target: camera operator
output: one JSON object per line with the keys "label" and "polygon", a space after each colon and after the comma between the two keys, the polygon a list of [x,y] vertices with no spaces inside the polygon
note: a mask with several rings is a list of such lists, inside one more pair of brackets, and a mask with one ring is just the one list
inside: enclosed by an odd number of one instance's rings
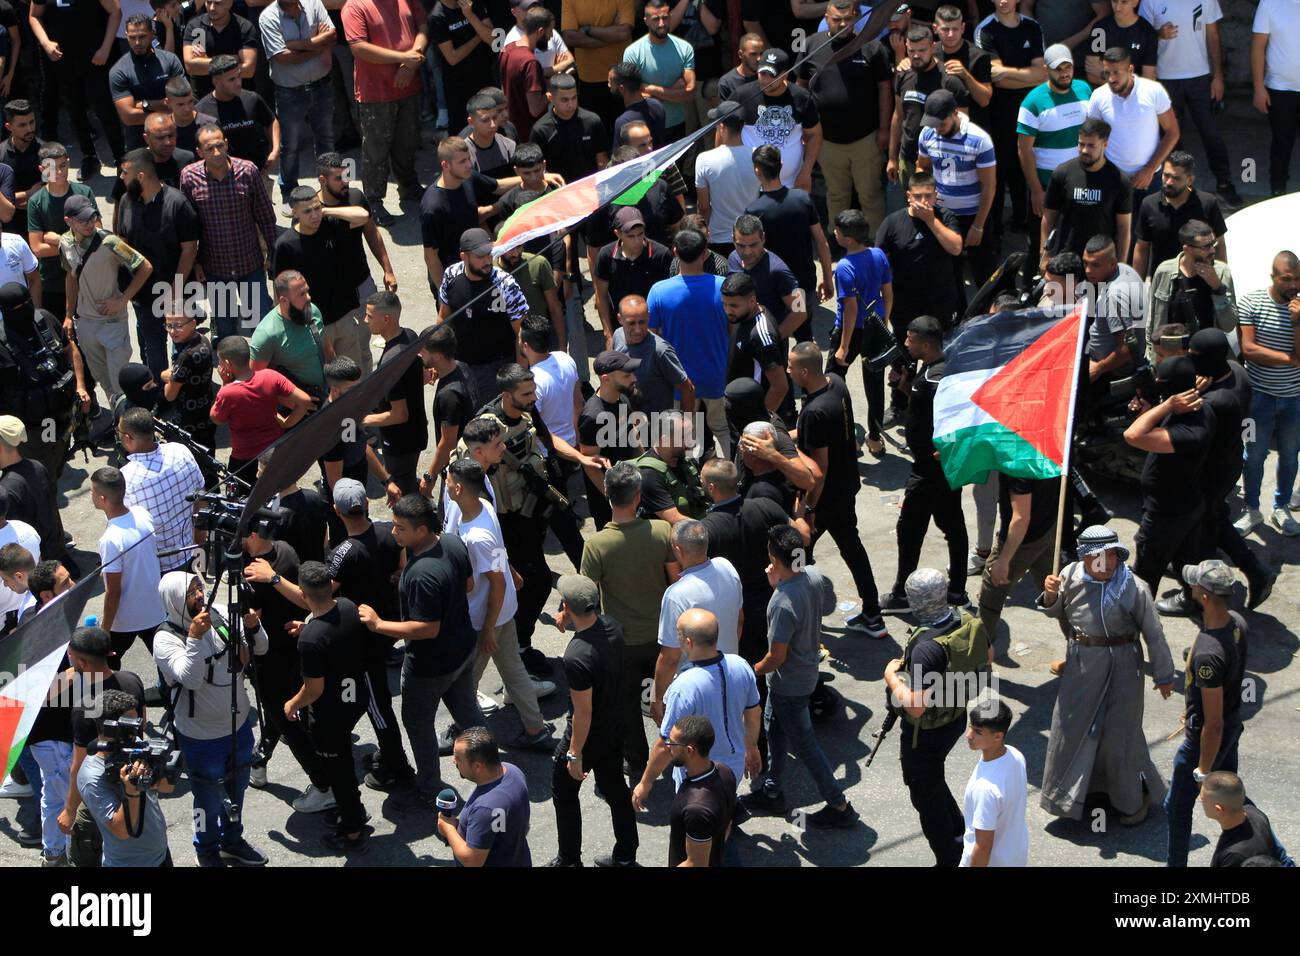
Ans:
{"label": "camera operator", "polygon": [[160,571],[165,572],[185,567],[194,553],[190,550],[180,550],[197,543],[192,518],[194,507],[186,497],[204,489],[203,474],[188,448],[177,442],[157,443],[153,415],[144,408],[132,408],[124,414],[118,424],[118,438],[128,458],[120,470],[126,485],[125,505],[143,507],[155,526],[155,552],[174,551],[178,553],[158,557]]}
{"label": "camera operator", "polygon": [[[102,867],[171,867],[172,863],[166,835],[166,822],[158,797],[158,793],[170,793],[175,787],[163,776],[153,780],[143,789],[131,779],[149,770],[144,760],[138,760],[112,772],[104,755],[95,752],[84,759],[77,777],[77,788],[103,838]],[[95,719],[100,744],[112,744],[114,739],[104,732],[106,722],[139,717],[137,700],[128,693],[120,691],[106,691],[101,698],[100,716]]]}
{"label": "camera operator", "polygon": [[308,730],[316,756],[312,779],[317,790],[332,794],[338,804],[338,822],[335,831],[322,837],[325,846],[336,851],[357,851],[363,849],[373,828],[367,827],[353,760],[352,730],[368,707],[369,697],[365,663],[366,649],[373,636],[359,621],[357,607],[350,599],[334,599],[333,581],[325,564],[309,560],[300,567],[300,586],[311,616],[303,623],[295,622],[290,633],[295,633],[303,683],[295,695],[282,706],[286,719],[297,722],[301,711],[308,711]]}
{"label": "camera operator", "polygon": [[125,692],[134,699],[141,720],[147,720],[143,682],[139,676],[128,670],[114,671],[108,663],[112,648],[110,633],[98,627],[80,627],[72,632],[67,654],[79,684],[79,698],[74,700],[71,723],[72,739],[70,781],[63,810],[58,815],[58,827],[71,837],[68,846],[69,863],[78,867],[99,867],[102,855],[102,837],[82,799],[77,783],[80,769],[86,758],[88,748],[98,735],[95,720],[86,714],[98,712],[102,706],[102,695],[108,691]]}
{"label": "camera operator", "polygon": [[[547,514],[558,505],[544,497],[542,484],[549,483],[545,457],[552,452],[550,434],[536,409],[536,392],[533,374],[515,362],[503,366],[497,374],[498,397],[478,412],[499,421],[506,453],[489,478],[510,562],[525,581],[518,594],[517,631],[522,656],[531,676],[543,679],[549,676],[550,666],[543,654],[530,646],[536,622],[551,590],[551,576],[543,549],[548,528]],[[574,521],[570,511],[556,519]]]}
{"label": "camera operator", "polygon": [[86,386],[84,363],[77,346],[65,332],[58,318],[33,304],[27,286],[11,281],[0,288],[0,406],[23,421],[35,423],[53,420],[57,427],[54,441],[43,441],[43,428],[36,433],[36,440],[23,442],[20,449],[24,456],[40,462],[56,480],[61,475],[73,428],[73,414],[79,403],[83,412],[90,410],[90,396]]}
{"label": "camera operator", "polygon": [[[224,866],[227,860],[236,865],[261,866],[267,862],[266,856],[243,839],[242,812],[231,819],[226,810],[225,797],[242,811],[253,752],[253,719],[243,674],[252,653],[266,655],[269,643],[257,610],[244,610],[238,674],[230,673],[228,611],[224,604],[215,604],[210,612],[204,605],[203,579],[180,570],[165,574],[158,588],[168,617],[155,636],[154,657],[172,697],[170,708],[179,745],[189,775],[195,810],[194,846],[199,866]],[[231,740],[231,680],[238,682],[234,692],[237,709],[235,741]],[[232,769],[229,761],[233,751],[237,765]],[[227,778],[234,772],[233,787]]]}

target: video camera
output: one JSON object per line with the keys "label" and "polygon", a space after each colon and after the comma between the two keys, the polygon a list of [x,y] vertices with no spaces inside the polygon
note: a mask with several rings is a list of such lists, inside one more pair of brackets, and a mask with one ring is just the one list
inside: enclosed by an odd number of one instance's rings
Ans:
{"label": "video camera", "polygon": [[122,766],[130,766],[142,761],[146,766],[142,772],[132,772],[128,777],[129,783],[144,791],[160,778],[175,783],[180,771],[181,754],[169,740],[146,737],[143,718],[120,718],[116,720],[105,720],[100,735],[109,739],[94,740],[88,747],[88,753],[103,755],[106,766],[116,776]]}
{"label": "video camera", "polygon": [[[198,492],[185,496],[188,502],[202,501],[207,507],[193,515],[195,530],[232,536],[237,532],[241,515],[245,506],[243,501],[205,492]],[[254,515],[248,530],[268,539],[273,538],[285,516],[283,509],[260,508]]]}

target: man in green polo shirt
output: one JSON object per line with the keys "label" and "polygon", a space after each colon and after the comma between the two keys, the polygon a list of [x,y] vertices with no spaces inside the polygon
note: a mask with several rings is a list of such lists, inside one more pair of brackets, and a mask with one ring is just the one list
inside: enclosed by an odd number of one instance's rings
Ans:
{"label": "man in green polo shirt", "polygon": [[64,220],[64,204],[69,195],[81,195],[93,201],[95,192],[87,185],[69,182],[70,160],[65,146],[55,142],[46,142],[38,153],[44,176],[50,177],[43,187],[30,192],[26,209],[26,226],[29,245],[38,260],[43,293],[42,306],[60,319],[64,318],[66,301],[64,275],[59,255],[59,239],[68,230]]}
{"label": "man in green polo shirt", "polygon": [[1086,82],[1074,79],[1074,65],[1070,49],[1062,44],[1054,44],[1045,51],[1045,60],[1048,70],[1048,80],[1031,90],[1021,103],[1017,125],[1019,161],[1029,187],[1032,212],[1035,217],[1041,217],[1044,192],[1057,165],[1076,157],[1079,128],[1087,117],[1087,108],[1091,90]]}
{"label": "man in green polo shirt", "polygon": [[325,340],[323,319],[320,311],[311,301],[308,283],[302,274],[294,270],[285,270],[275,277],[274,284],[277,305],[263,317],[256,327],[250,341],[251,368],[254,372],[268,367],[279,371],[310,395],[319,399],[325,395],[324,364],[335,358],[333,347]]}

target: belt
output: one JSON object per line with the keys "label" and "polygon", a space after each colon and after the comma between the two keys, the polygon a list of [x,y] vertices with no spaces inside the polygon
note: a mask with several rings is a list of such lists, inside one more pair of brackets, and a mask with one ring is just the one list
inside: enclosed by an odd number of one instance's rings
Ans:
{"label": "belt", "polygon": [[285,86],[279,85],[275,88],[299,93],[308,92],[328,82],[330,78],[328,75],[320,79],[297,86]]}
{"label": "belt", "polygon": [[1086,635],[1076,629],[1070,639],[1084,646],[1097,647],[1110,647],[1119,646],[1134,642],[1138,639],[1136,634],[1113,636],[1109,637]]}

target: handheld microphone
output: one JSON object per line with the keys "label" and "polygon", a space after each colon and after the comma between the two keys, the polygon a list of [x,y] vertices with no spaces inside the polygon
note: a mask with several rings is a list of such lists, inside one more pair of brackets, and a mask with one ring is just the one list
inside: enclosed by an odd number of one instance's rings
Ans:
{"label": "handheld microphone", "polygon": [[439,793],[435,799],[435,803],[439,812],[448,816],[456,816],[459,803],[459,796],[452,788],[445,788]]}

